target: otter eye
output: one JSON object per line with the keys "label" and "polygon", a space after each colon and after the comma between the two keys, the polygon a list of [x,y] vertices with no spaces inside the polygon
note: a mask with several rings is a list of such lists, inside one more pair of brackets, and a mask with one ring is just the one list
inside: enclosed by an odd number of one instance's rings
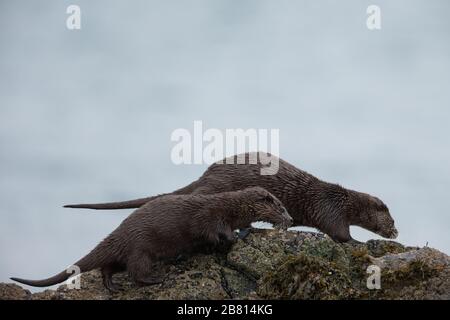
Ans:
{"label": "otter eye", "polygon": [[273,197],[269,195],[266,195],[263,200],[270,203],[273,203],[274,201]]}

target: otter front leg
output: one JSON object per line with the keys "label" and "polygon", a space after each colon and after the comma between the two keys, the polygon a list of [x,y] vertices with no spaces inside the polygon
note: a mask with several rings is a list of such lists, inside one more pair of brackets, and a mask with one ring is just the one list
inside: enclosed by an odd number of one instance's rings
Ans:
{"label": "otter front leg", "polygon": [[204,242],[202,246],[203,252],[207,253],[211,253],[219,251],[220,252],[224,252],[228,251],[233,244],[237,241],[237,237],[233,230],[228,226],[221,226],[213,232],[209,233]]}
{"label": "otter front leg", "polygon": [[231,247],[233,245],[237,242],[237,236],[233,230],[230,229],[232,228],[227,228],[227,229],[220,233],[219,236],[219,241],[216,247],[219,251],[224,252],[228,251]]}
{"label": "otter front leg", "polygon": [[350,232],[349,225],[343,222],[343,221],[339,221],[332,224],[328,224],[319,228],[318,229],[325,233],[332,238],[333,241],[340,243],[347,242],[353,240],[353,239],[350,234]]}
{"label": "otter front leg", "polygon": [[349,235],[335,235],[331,237],[335,242],[341,243],[345,243],[350,242],[355,240]]}

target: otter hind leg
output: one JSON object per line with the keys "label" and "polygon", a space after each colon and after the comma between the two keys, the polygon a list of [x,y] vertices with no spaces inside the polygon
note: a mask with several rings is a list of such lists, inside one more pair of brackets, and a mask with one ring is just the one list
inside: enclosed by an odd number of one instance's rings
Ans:
{"label": "otter hind leg", "polygon": [[147,253],[142,252],[142,253],[132,255],[128,264],[128,270],[133,280],[137,286],[145,286],[157,284],[164,282],[165,277],[161,275],[152,275],[151,272],[153,268],[152,261]]}
{"label": "otter hind leg", "polygon": [[120,291],[120,287],[117,285],[113,283],[112,278],[113,274],[119,272],[124,268],[121,268],[115,265],[108,265],[102,268],[101,267],[101,271],[103,282],[104,287],[112,293],[116,293]]}

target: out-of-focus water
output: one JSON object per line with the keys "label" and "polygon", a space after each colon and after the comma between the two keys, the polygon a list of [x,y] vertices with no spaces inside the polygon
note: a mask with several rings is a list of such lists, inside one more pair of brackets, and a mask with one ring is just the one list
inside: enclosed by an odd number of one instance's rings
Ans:
{"label": "out-of-focus water", "polygon": [[[448,1],[376,1],[382,11],[382,30],[370,32],[365,25],[367,1],[215,1],[76,1],[82,9],[82,30],[69,32],[65,26],[67,1],[9,1],[0,2],[0,282],[12,277],[41,278],[49,276],[74,262],[117,226],[130,211],[102,212],[62,209],[64,203],[119,200],[171,191],[199,177],[207,165],[176,166],[170,162],[171,132],[177,128],[192,129],[194,120],[202,120],[205,128],[280,128],[280,157],[323,179],[376,195],[388,204],[400,231],[399,241],[409,245],[428,245],[450,253],[448,198],[450,183],[450,108],[450,25]],[[362,241],[378,236],[354,227],[353,236]]]}

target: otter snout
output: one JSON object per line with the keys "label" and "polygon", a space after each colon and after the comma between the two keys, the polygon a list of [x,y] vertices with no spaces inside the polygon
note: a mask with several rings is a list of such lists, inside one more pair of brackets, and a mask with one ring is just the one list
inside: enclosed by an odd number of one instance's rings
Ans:
{"label": "otter snout", "polygon": [[391,239],[396,239],[398,236],[398,230],[394,227],[390,229],[388,238]]}
{"label": "otter snout", "polygon": [[383,232],[378,233],[385,238],[392,239],[396,239],[398,236],[398,231],[395,227],[391,227],[391,228],[381,231]]}
{"label": "otter snout", "polygon": [[282,221],[278,224],[276,226],[284,230],[288,229],[293,223],[293,219],[290,215],[286,209],[285,208],[281,214],[282,216]]}

